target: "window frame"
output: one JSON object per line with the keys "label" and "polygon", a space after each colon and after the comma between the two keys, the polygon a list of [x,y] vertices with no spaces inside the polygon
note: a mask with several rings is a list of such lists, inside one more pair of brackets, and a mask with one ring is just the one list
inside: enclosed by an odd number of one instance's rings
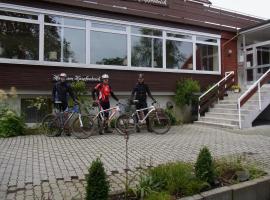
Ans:
{"label": "window frame", "polygon": [[[40,49],[44,54],[44,29],[45,25],[56,26],[61,26],[69,28],[73,28],[86,30],[86,63],[68,63],[62,62],[44,61],[44,56],[40,52],[38,61],[21,60],[13,59],[0,58],[0,63],[4,63],[27,64],[36,65],[70,67],[105,69],[126,70],[137,71],[153,71],[162,72],[185,73],[212,74],[221,75],[221,46],[220,41],[221,35],[188,30],[160,26],[148,24],[125,21],[112,19],[108,19],[104,18],[63,12],[30,7],[24,6],[14,5],[6,3],[0,3],[3,10],[7,9],[18,10],[24,10],[20,12],[24,12],[28,14],[38,15],[38,20],[31,20],[27,19],[3,16],[0,16],[0,20],[4,18],[9,20],[23,22],[34,23],[40,25]],[[196,70],[196,62],[193,61],[193,70],[169,69],[166,68],[166,45],[164,48],[164,43],[166,44],[167,33],[172,33],[186,35],[190,35],[192,38],[192,40],[187,39],[168,37],[172,40],[187,41],[192,41],[193,45],[193,53],[197,43],[214,45],[218,46],[219,66],[217,71],[206,71]],[[98,65],[90,64],[90,43],[88,43],[90,40],[90,34],[91,30],[94,30],[106,32],[111,32],[123,34],[127,34],[127,44],[128,64],[124,69],[123,66],[105,65]],[[155,38],[159,38],[163,40],[162,45],[163,43],[162,51],[163,49],[163,68],[131,67],[131,35],[136,35],[146,37]],[[44,20],[44,15],[55,15],[63,17],[86,20],[86,27],[84,28],[77,27],[65,25],[45,23]],[[126,32],[119,31],[115,31],[103,29],[95,28],[91,27],[91,21],[94,21],[102,23],[110,23],[122,26],[126,26]],[[162,36],[156,36],[135,34],[131,33],[131,26],[143,27],[151,29],[156,29],[162,31]],[[206,37],[212,38],[217,40],[217,43],[197,41],[196,37]],[[193,56],[194,60],[196,60],[194,54]]]}

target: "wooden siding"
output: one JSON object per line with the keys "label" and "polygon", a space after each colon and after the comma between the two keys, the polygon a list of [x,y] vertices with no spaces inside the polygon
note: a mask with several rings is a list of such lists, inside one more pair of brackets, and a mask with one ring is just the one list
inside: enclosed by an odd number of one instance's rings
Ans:
{"label": "wooden siding", "polygon": [[[110,70],[93,69],[62,67],[40,66],[19,65],[11,64],[5,64],[1,63],[0,66],[0,88],[8,89],[13,86],[20,90],[31,90],[44,91],[51,90],[53,83],[52,78],[53,74],[59,74],[62,72],[64,72],[71,76],[73,75],[92,76],[100,76],[104,73],[108,73],[110,76],[110,82],[112,86],[115,91],[130,91],[133,87],[137,81],[138,71],[132,71]],[[145,75],[145,80],[152,90],[156,92],[174,92],[176,87],[176,82],[185,78],[192,78],[199,81],[202,87],[206,87],[210,84],[217,82],[221,77],[217,75],[189,74],[158,72],[143,72]],[[92,88],[95,83],[91,83],[87,85]]]}

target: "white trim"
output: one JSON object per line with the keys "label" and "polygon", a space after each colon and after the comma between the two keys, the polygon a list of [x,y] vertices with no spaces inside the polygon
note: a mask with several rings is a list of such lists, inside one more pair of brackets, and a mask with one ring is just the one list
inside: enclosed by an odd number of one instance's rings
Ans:
{"label": "white trim", "polygon": [[90,40],[91,30],[90,32],[91,23],[88,19],[86,22],[86,64],[90,64],[91,62],[91,51]]}
{"label": "white trim", "polygon": [[128,61],[127,65],[130,69],[131,65],[132,54],[131,49],[132,51],[131,46],[131,33],[130,35],[131,31],[131,27],[129,26],[127,26],[127,63]]}
{"label": "white trim", "polygon": [[39,28],[40,26],[39,37],[39,61],[42,61],[40,62],[44,61],[44,14],[41,14],[38,16],[40,25]]}
{"label": "white trim", "polygon": [[[221,50],[222,52],[221,45],[218,45],[218,51],[219,57],[218,55],[219,59],[219,72],[221,75],[222,67],[221,53],[222,54]],[[220,39],[218,39],[218,43],[220,44]]]}
{"label": "white trim", "polygon": [[193,44],[192,42],[193,46],[193,71],[195,72],[197,69],[197,59],[195,58],[197,58],[196,54],[197,52],[196,37],[197,36],[192,36],[192,38]]}
{"label": "white trim", "polygon": [[167,54],[166,49],[167,49],[166,44],[166,36],[167,34],[165,30],[163,30],[162,35],[163,33],[162,48],[163,59],[162,57],[163,61],[162,59],[163,63],[163,67],[161,67],[165,70],[166,70],[166,66],[167,62],[166,64],[167,60],[167,56],[166,58]]}
{"label": "white trim", "polygon": [[249,45],[244,48],[248,49],[250,48],[262,46],[270,44],[270,40],[266,40],[268,41],[260,42],[255,44]]}
{"label": "white trim", "polygon": [[269,23],[256,27],[246,30],[243,31],[238,34],[245,34],[250,33],[264,29],[269,27],[270,25],[270,23]]}
{"label": "white trim", "polygon": [[39,24],[39,21],[37,20],[28,19],[24,18],[12,17],[0,15],[0,19],[3,20],[12,21],[21,22],[35,24]]}
{"label": "white trim", "polygon": [[106,65],[96,65],[92,64],[88,65],[89,64],[69,63],[65,63],[55,62],[43,61],[43,62],[32,60],[33,61],[28,60],[12,59],[0,58],[0,63],[20,64],[25,65],[43,65],[47,66],[64,67],[70,67],[74,68],[75,67],[79,68],[96,69],[101,69],[99,70],[106,69],[128,71],[140,71],[161,72],[178,73],[199,74],[220,75],[221,73],[217,71],[198,71],[200,70],[194,71],[190,70],[172,69],[154,68],[134,67]]}
{"label": "white trim", "polygon": [[48,26],[61,27],[65,28],[78,29],[84,30],[87,28],[83,27],[75,26],[66,25],[58,24],[44,23],[44,25]]}
{"label": "white trim", "polygon": [[0,6],[5,8],[9,8],[28,11],[33,13],[34,12],[48,14],[55,15],[59,15],[67,17],[78,18],[93,20],[104,22],[118,23],[123,25],[127,25],[145,27],[170,31],[173,31],[179,33],[203,36],[218,38],[221,38],[221,35],[215,34],[206,33],[181,29],[166,27],[148,24],[139,23],[127,21],[117,20],[113,19],[109,19],[98,17],[77,14],[73,13],[71,14],[64,12],[57,11],[53,11],[45,9],[30,7],[17,5],[4,3],[0,3]]}

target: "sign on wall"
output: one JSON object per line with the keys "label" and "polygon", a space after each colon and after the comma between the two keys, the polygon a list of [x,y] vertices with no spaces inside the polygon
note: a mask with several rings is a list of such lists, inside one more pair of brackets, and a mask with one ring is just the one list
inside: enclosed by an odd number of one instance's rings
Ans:
{"label": "sign on wall", "polygon": [[168,0],[123,0],[126,1],[130,1],[142,3],[150,4],[162,6],[167,6],[168,5],[168,1],[167,3]]}
{"label": "sign on wall", "polygon": [[[99,76],[87,76],[75,75],[73,76],[68,76],[66,80],[69,81],[77,81],[92,82],[99,82],[101,81],[101,77]],[[56,81],[60,80],[60,79],[59,75],[55,75],[54,73],[53,77],[53,81]]]}

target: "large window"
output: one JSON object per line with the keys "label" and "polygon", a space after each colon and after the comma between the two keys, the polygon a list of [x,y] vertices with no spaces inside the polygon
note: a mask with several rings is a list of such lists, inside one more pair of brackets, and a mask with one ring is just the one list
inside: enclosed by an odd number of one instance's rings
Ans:
{"label": "large window", "polygon": [[95,21],[91,23],[90,44],[90,60],[91,64],[106,65],[127,66],[128,62],[127,59],[127,35],[125,26],[117,25],[109,23],[100,23]]}
{"label": "large window", "polygon": [[193,68],[193,44],[190,42],[179,41],[167,40],[166,43],[166,57],[167,65],[166,65],[168,69],[181,69],[192,70]]}
{"label": "large window", "polygon": [[44,60],[47,61],[63,62],[74,63],[86,63],[86,20],[81,20],[70,18],[66,18],[58,16],[45,15],[44,42]]}
{"label": "large window", "polygon": [[131,30],[132,35],[131,38],[131,66],[136,67],[143,67],[162,68],[163,66],[162,56],[163,57],[162,51],[163,47],[162,42],[163,41],[161,37],[153,37],[156,36],[162,36],[162,31],[153,29],[144,28],[132,27]]}
{"label": "large window", "polygon": [[197,44],[196,55],[196,60],[197,70],[208,71],[218,71],[219,67],[219,55],[218,46],[216,46],[205,44]]}
{"label": "large window", "polygon": [[270,64],[270,48],[269,46],[266,46],[262,47],[257,47],[257,64],[260,65],[265,65]]}
{"label": "large window", "polygon": [[[49,14],[18,10],[6,9],[0,8],[0,63],[2,58],[15,60],[16,63],[18,59],[39,61],[43,65],[57,62],[64,66],[67,62],[76,66],[90,66],[101,68],[106,65],[118,69],[134,69],[139,67],[146,70],[167,71],[175,72],[188,71],[195,71],[220,72],[220,41],[217,36],[210,34],[204,34],[191,31],[178,31],[175,29],[141,25],[130,22],[111,22],[111,20],[80,16],[73,16],[65,14],[52,15],[53,11]],[[263,48],[258,48],[258,64],[270,63],[270,50]]]}
{"label": "large window", "polygon": [[[16,17],[16,21],[0,19],[0,58],[18,59],[33,60],[39,60],[39,26],[37,23],[37,15],[30,15],[21,13],[17,13],[9,11],[4,11],[0,10],[0,14],[9,18]],[[18,21],[18,18],[22,18],[22,21]],[[27,20],[25,18],[29,19],[27,22],[23,22]]]}

